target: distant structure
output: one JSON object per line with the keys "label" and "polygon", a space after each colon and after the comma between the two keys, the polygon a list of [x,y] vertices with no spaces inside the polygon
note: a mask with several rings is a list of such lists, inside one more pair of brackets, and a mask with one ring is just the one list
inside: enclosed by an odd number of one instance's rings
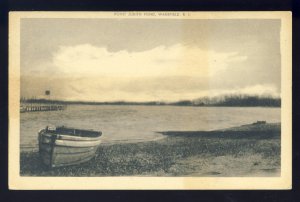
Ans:
{"label": "distant structure", "polygon": [[50,96],[50,90],[46,90],[45,92],[45,96],[46,95]]}

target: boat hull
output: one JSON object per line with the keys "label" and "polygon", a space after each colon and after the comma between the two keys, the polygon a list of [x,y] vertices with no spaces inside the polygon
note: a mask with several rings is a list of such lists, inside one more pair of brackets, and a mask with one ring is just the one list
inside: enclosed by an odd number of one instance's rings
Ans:
{"label": "boat hull", "polygon": [[95,155],[98,147],[101,142],[100,137],[81,137],[59,134],[53,134],[49,133],[44,129],[39,132],[39,152],[43,163],[47,166],[52,168],[57,167],[72,165],[83,163],[88,161],[92,159]]}

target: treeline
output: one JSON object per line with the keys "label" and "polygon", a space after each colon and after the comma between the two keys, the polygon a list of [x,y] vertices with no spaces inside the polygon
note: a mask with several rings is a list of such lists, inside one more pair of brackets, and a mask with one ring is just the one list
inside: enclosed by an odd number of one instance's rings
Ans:
{"label": "treeline", "polygon": [[255,106],[263,106],[268,107],[266,106],[275,107],[280,107],[281,105],[281,100],[279,97],[265,96],[245,95],[226,95],[224,96],[219,96],[210,98],[208,97],[200,98],[193,101],[194,105],[205,106],[241,106],[245,107],[250,106],[248,107]]}
{"label": "treeline", "polygon": [[21,102],[24,103],[41,104],[39,103],[48,104],[57,104],[61,105],[65,104],[72,105],[72,104],[77,105],[81,104],[90,105],[150,105],[148,106],[155,105],[167,105],[167,103],[161,102],[152,101],[148,102],[137,102],[119,101],[104,102],[90,101],[69,101],[57,100],[39,99],[22,99]]}
{"label": "treeline", "polygon": [[59,100],[37,99],[26,99],[22,98],[21,101],[23,103],[33,103],[56,104],[61,104],[59,105],[68,104],[68,105],[75,104],[98,105],[141,105],[152,106],[161,105],[184,106],[212,106],[243,107],[251,107],[255,106],[272,107],[281,107],[281,99],[276,97],[268,96],[264,96],[242,95],[226,95],[224,96],[208,97],[204,97],[193,100],[183,100],[175,102],[160,102],[158,101],[140,102],[116,101],[108,102],[81,101],[65,101]]}

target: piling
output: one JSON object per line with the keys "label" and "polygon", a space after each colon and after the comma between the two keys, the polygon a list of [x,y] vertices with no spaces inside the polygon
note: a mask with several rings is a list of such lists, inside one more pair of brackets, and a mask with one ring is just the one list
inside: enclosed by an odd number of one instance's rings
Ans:
{"label": "piling", "polygon": [[22,106],[20,107],[20,111],[21,113],[28,112],[46,111],[59,111],[64,110],[66,109],[66,105],[25,105],[27,106]]}

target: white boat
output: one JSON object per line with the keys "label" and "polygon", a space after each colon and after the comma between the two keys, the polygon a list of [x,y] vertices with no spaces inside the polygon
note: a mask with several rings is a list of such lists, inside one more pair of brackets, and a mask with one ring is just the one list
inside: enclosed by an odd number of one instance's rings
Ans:
{"label": "white boat", "polygon": [[68,128],[63,126],[54,128],[47,127],[39,131],[38,135],[39,145],[39,153],[42,160],[44,164],[51,168],[56,167],[71,165],[82,163],[88,161],[94,157],[96,153],[98,147],[101,142],[100,137],[101,139],[102,132],[98,131],[77,129],[73,128]]}

